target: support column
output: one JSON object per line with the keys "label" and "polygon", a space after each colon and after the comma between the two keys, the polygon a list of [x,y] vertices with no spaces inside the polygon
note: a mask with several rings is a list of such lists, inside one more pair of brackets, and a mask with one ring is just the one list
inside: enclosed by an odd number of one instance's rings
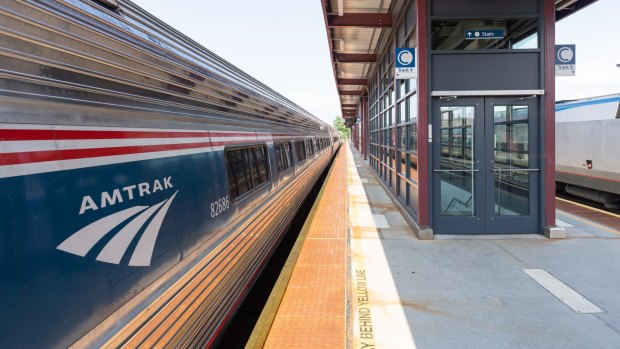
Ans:
{"label": "support column", "polygon": [[545,235],[550,238],[565,238],[566,234],[563,228],[556,226],[555,185],[555,79],[555,27],[556,23],[555,19],[556,13],[554,0],[544,0],[544,84],[545,88],[544,103],[544,145],[545,149],[544,156],[544,199]]}
{"label": "support column", "polygon": [[428,0],[416,0],[417,9],[416,13],[417,19],[417,29],[418,71],[417,87],[418,101],[418,136],[417,140],[418,150],[418,222],[421,230],[429,227],[429,207],[430,202],[429,189],[429,159],[428,128],[429,120],[428,116],[429,112],[428,73],[428,42],[429,38],[428,33]]}
{"label": "support column", "polygon": [[366,160],[368,159],[368,145],[369,133],[368,124],[369,122],[368,117],[369,113],[368,108],[368,95],[366,91],[361,98],[361,103],[362,137],[361,136],[362,142],[362,149],[363,159]]}

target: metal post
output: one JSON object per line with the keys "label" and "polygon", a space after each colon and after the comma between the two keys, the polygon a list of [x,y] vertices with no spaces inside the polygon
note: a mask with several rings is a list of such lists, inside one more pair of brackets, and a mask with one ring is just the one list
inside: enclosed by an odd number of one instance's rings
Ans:
{"label": "metal post", "polygon": [[545,0],[544,7],[544,40],[545,44],[544,51],[545,59],[544,70],[545,83],[544,110],[544,144],[545,148],[544,161],[544,174],[545,191],[544,195],[545,223],[546,226],[556,226],[555,197],[555,14],[555,0]]}
{"label": "metal post", "polygon": [[366,91],[361,97],[362,131],[362,149],[363,159],[366,160],[368,159],[368,141],[369,137],[368,122],[369,122],[368,118],[369,114],[368,107],[368,95]]}
{"label": "metal post", "polygon": [[428,0],[416,0],[417,10],[417,22],[418,64],[418,77],[417,81],[418,105],[418,178],[419,182],[418,203],[418,222],[420,227],[429,227],[429,205],[430,201],[429,160],[428,126],[429,122],[428,65],[428,16],[427,12],[428,6]]}

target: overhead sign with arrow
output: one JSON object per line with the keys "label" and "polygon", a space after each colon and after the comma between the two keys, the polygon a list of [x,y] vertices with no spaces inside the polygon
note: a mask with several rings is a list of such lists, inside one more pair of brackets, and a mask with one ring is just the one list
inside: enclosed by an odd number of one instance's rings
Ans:
{"label": "overhead sign with arrow", "polygon": [[492,39],[500,39],[505,37],[505,30],[501,29],[476,29],[472,30],[465,30],[465,39],[469,40]]}

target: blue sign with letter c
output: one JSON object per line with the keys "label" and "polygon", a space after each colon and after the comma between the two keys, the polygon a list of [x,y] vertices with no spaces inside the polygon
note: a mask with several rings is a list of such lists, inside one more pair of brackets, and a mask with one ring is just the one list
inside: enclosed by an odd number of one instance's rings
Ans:
{"label": "blue sign with letter c", "polygon": [[555,64],[557,65],[572,64],[576,64],[576,45],[572,44],[567,45],[555,45]]}
{"label": "blue sign with letter c", "polygon": [[415,48],[396,48],[395,57],[395,68],[415,68]]}

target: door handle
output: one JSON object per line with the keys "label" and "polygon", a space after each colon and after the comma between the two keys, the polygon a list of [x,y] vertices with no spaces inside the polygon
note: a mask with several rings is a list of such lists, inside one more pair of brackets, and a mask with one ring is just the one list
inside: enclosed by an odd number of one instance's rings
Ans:
{"label": "door handle", "polygon": [[477,169],[471,169],[453,170],[435,170],[434,168],[433,172],[478,172],[481,170]]}
{"label": "door handle", "polygon": [[536,168],[518,169],[499,168],[493,168],[489,171],[496,172],[536,172],[541,170]]}

